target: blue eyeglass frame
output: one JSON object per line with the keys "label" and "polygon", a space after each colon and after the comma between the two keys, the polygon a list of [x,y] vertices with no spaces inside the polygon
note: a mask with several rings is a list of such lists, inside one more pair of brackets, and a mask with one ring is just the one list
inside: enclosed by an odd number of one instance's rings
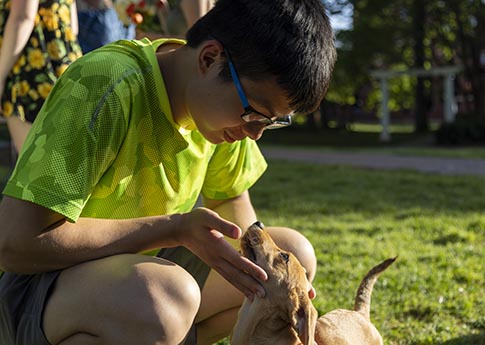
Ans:
{"label": "blue eyeglass frame", "polygon": [[[236,70],[229,53],[227,49],[224,50],[226,54],[231,75],[232,78],[245,112],[240,116],[243,120],[249,123],[253,122],[264,125],[266,129],[275,129],[290,126],[292,123],[292,115],[287,115],[282,117],[278,117],[274,120],[270,117],[258,111],[251,106],[244,91]],[[252,113],[262,116],[257,120],[248,120],[247,116]]]}

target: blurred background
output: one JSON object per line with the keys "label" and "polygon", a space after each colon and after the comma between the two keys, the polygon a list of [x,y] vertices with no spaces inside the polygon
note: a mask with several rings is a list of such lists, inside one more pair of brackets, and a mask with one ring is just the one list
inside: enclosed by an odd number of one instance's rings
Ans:
{"label": "blurred background", "polygon": [[[317,112],[296,119],[298,126],[287,131],[306,129],[314,130],[320,134],[304,140],[331,144],[336,131],[347,134],[347,140],[363,143],[399,143],[406,138],[414,143],[417,141],[427,145],[476,145],[485,143],[485,0],[331,0],[324,1],[331,16],[336,35],[339,56],[331,86],[325,100]],[[280,133],[270,133],[274,141],[280,138]]]}

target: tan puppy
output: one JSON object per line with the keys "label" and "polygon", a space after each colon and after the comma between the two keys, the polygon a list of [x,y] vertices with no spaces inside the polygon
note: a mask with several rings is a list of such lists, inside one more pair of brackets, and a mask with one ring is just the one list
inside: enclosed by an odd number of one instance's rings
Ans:
{"label": "tan puppy", "polygon": [[263,229],[263,225],[258,222],[249,227],[241,240],[241,247],[244,255],[267,271],[268,281],[260,281],[266,292],[264,299],[255,297],[252,302],[245,298],[239,313],[237,322],[231,336],[231,345],[293,345],[297,344],[314,345],[314,336],[317,313],[308,296],[308,285],[305,270],[294,255],[277,247],[268,233]]}
{"label": "tan puppy", "polygon": [[317,321],[315,340],[318,345],[383,345],[382,337],[370,320],[370,310],[371,294],[375,283],[379,275],[390,265],[394,262],[396,258],[392,258],[386,260],[369,271],[358,288],[353,310],[337,309],[323,315]]}

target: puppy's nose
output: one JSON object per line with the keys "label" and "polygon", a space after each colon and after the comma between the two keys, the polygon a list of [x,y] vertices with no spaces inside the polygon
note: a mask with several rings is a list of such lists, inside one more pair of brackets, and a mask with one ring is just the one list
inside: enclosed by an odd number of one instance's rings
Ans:
{"label": "puppy's nose", "polygon": [[264,228],[264,224],[262,222],[258,221],[256,221],[253,225],[257,227],[262,230]]}

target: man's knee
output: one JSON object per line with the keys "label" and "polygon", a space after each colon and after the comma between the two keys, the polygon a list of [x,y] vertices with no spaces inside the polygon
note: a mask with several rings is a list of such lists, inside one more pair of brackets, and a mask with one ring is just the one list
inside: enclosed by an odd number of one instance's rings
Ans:
{"label": "man's knee", "polygon": [[144,267],[141,265],[134,274],[140,286],[140,296],[144,303],[139,303],[136,314],[140,316],[139,322],[147,328],[148,333],[144,335],[148,343],[156,339],[164,338],[166,343],[177,344],[183,340],[194,321],[197,312],[199,308],[201,299],[200,290],[196,282],[191,275],[184,270],[180,268],[174,270],[169,274],[160,274],[151,267]]}
{"label": "man's knee", "polygon": [[[177,344],[181,342],[190,328],[200,305],[200,291],[196,282],[189,273],[172,263],[158,259],[134,255],[119,255],[98,260],[70,268],[61,274],[51,297],[46,306],[44,322],[44,330],[52,344],[79,334],[91,334],[102,340],[102,344]],[[66,318],[72,310],[78,310],[76,314]]]}
{"label": "man's knee", "polygon": [[295,230],[284,227],[268,227],[266,229],[270,234],[277,245],[282,249],[292,252],[298,259],[305,268],[307,272],[307,277],[310,282],[315,278],[317,262],[313,246],[307,238]]}

